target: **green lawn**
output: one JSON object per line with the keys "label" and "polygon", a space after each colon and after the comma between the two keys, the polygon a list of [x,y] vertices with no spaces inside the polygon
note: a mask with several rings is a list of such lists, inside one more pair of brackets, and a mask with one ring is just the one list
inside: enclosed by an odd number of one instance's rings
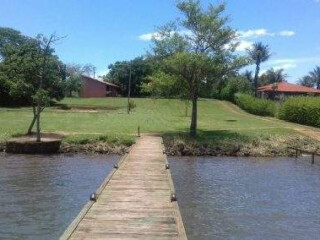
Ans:
{"label": "green lawn", "polygon": [[[137,106],[129,116],[126,112],[126,107],[127,99],[123,98],[114,98],[92,99],[67,98],[60,103],[64,107],[58,106],[47,108],[42,115],[42,125],[41,127],[44,132],[62,132],[68,135],[73,135],[72,139],[81,139],[90,136],[106,135],[111,137],[115,136],[126,139],[133,138],[137,131],[139,125],[142,133],[161,133],[172,134],[187,133],[190,122],[190,116],[185,116],[185,107],[184,103],[178,100],[157,99],[133,99]],[[226,137],[242,137],[279,135],[285,135],[292,134],[293,130],[287,128],[286,124],[261,118],[245,113],[230,103],[214,100],[203,99],[199,101],[199,112],[198,119],[199,139],[217,138]],[[0,108],[0,142],[13,135],[24,133],[27,129],[32,117],[32,112],[30,108],[22,108],[16,109]],[[68,110],[62,110],[69,107],[72,107]]]}

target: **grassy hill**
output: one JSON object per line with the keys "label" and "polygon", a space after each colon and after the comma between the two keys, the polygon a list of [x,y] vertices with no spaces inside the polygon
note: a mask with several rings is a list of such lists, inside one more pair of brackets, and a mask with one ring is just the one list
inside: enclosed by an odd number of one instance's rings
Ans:
{"label": "grassy hill", "polygon": [[[133,141],[139,125],[142,133],[157,133],[164,134],[170,139],[174,138],[185,141],[194,141],[187,138],[190,121],[191,106],[187,117],[185,113],[185,104],[179,100],[157,99],[133,99],[136,104],[136,107],[129,116],[126,112],[126,107],[127,99],[121,98],[85,99],[73,98],[67,98],[54,107],[47,108],[42,115],[42,131],[47,132],[60,132],[68,135],[64,142],[75,143],[86,143],[92,141],[111,141],[120,143],[129,144]],[[299,135],[289,124],[276,120],[254,116],[244,112],[232,104],[227,102],[215,100],[201,99],[199,103],[198,128],[199,132],[198,143],[217,144],[222,141],[232,141],[251,142],[260,139],[281,138]],[[0,108],[0,141],[3,141],[13,135],[24,133],[27,129],[32,117],[32,112],[30,108],[9,109],[5,108]]]}

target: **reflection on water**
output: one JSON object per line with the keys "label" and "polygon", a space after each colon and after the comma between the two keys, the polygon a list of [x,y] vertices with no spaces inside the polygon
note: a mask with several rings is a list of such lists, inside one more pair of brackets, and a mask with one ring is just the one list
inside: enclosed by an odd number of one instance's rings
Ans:
{"label": "reflection on water", "polygon": [[178,196],[179,204],[189,240],[214,239],[316,239],[320,239],[320,166],[312,166],[308,163],[291,159],[273,159],[223,158],[182,158],[171,158],[170,163],[174,182]]}
{"label": "reflection on water", "polygon": [[57,239],[63,232],[69,224],[77,215],[89,198],[89,195],[99,187],[103,180],[111,170],[114,163],[119,160],[120,156],[92,156],[82,155],[68,156],[64,155],[42,156],[12,155],[0,154],[0,239]]}

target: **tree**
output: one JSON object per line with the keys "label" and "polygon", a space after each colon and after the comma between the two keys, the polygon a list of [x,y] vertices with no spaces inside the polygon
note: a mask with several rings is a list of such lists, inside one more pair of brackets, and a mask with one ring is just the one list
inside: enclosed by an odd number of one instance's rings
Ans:
{"label": "tree", "polygon": [[130,90],[131,92],[130,96],[137,97],[142,95],[141,86],[146,77],[152,73],[154,69],[153,64],[151,59],[148,58],[138,57],[130,61],[125,61],[117,62],[108,66],[110,72],[103,78],[106,80],[114,83],[120,86],[120,88],[122,95],[127,95],[128,91],[128,86],[129,75],[131,71],[131,86]]}
{"label": "tree", "polygon": [[231,101],[234,101],[234,95],[237,93],[243,93],[250,94],[252,93],[252,89],[250,81],[244,76],[243,75],[239,75],[237,76],[233,76],[228,78],[226,81],[225,85],[222,89],[220,93],[220,99]]}
{"label": "tree", "polygon": [[18,46],[14,45],[7,45],[5,52],[6,56],[0,66],[0,80],[5,81],[9,91],[10,96],[14,98],[23,98],[32,105],[33,113],[34,117],[30,125],[28,132],[31,132],[34,124],[36,124],[37,141],[41,141],[40,128],[40,117],[41,113],[52,99],[61,100],[64,96],[64,88],[63,79],[65,76],[65,68],[56,55],[54,55],[54,49],[50,46],[60,39],[54,35],[51,35],[49,39],[39,34],[36,39],[30,39]]}
{"label": "tree", "polygon": [[81,65],[81,70],[82,74],[84,74],[90,77],[94,77],[95,79],[96,75],[95,77],[96,73],[96,67],[94,65],[90,64],[86,64],[82,66]]}
{"label": "tree", "polygon": [[[7,56],[7,47],[10,46],[19,46],[26,42],[29,38],[25,36],[24,36],[18,31],[10,28],[6,28],[0,27],[0,64]],[[0,79],[0,105],[6,106],[13,105],[21,105],[26,104],[24,99],[15,99],[15,101],[10,97],[8,88],[7,83],[3,80]]]}
{"label": "tree", "polygon": [[288,75],[284,72],[284,69],[275,70],[272,68],[268,70],[266,70],[268,71],[260,76],[260,80],[258,84],[259,85],[273,84],[274,83],[286,82],[287,80]]}
{"label": "tree", "polygon": [[[172,81],[178,81],[181,87],[179,90],[187,95],[192,102],[192,112],[190,128],[190,136],[195,137],[197,132],[197,103],[201,88],[208,86],[213,79],[218,79],[238,69],[247,63],[245,59],[237,57],[233,53],[237,45],[234,41],[236,37],[236,32],[227,25],[228,18],[221,16],[225,9],[225,4],[216,5],[210,4],[207,10],[202,9],[200,1],[196,0],[186,0],[177,2],[178,8],[185,18],[181,21],[177,21],[177,25],[172,23],[168,24],[161,28],[154,37],[152,53],[155,59],[162,62],[161,71],[172,76]],[[151,86],[156,82],[150,82]]]}
{"label": "tree", "polygon": [[18,31],[10,28],[0,27],[0,60],[4,58],[5,56],[5,49],[7,45],[16,46],[18,46],[26,42],[29,38],[25,36],[22,35],[21,32]]}
{"label": "tree", "polygon": [[260,68],[261,63],[266,61],[270,58],[271,54],[270,53],[269,46],[264,44],[260,42],[257,42],[253,44],[252,48],[248,49],[247,50],[249,56],[254,63],[255,63],[256,67],[254,79],[254,84],[255,96],[257,96],[257,92],[259,76]]}
{"label": "tree", "polygon": [[320,66],[316,66],[314,70],[310,72],[309,73],[309,74],[311,78],[314,83],[314,85],[318,88],[316,89],[320,89]]}
{"label": "tree", "polygon": [[79,64],[67,64],[66,67],[66,71],[65,88],[66,94],[70,97],[72,97],[72,93],[75,92],[79,92],[81,88],[82,84],[82,79],[81,75],[85,72],[84,66],[83,66]]}
{"label": "tree", "polygon": [[314,87],[314,82],[311,76],[308,75],[303,77],[298,81],[298,84],[303,86],[310,87]]}

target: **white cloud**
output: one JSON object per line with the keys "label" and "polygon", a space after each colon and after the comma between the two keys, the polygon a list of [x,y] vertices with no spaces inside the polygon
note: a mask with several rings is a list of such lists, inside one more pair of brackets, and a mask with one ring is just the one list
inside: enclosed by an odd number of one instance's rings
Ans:
{"label": "white cloud", "polygon": [[268,63],[276,65],[279,64],[294,64],[311,63],[316,63],[320,61],[320,57],[308,57],[304,58],[296,58],[278,59],[272,60]]}
{"label": "white cloud", "polygon": [[259,73],[259,77],[267,72],[267,69],[262,69]]}
{"label": "white cloud", "polygon": [[[284,30],[277,32],[268,32],[268,30],[264,28],[259,28],[261,29],[251,29],[244,31],[238,31],[237,34],[238,35],[238,39],[255,38],[268,37],[266,36],[272,37],[276,36],[287,37],[291,37],[295,35],[295,32],[290,30]],[[145,41],[150,41],[154,38],[158,39],[162,38],[158,32],[151,32],[153,33],[149,33],[141,34],[139,37],[140,40]],[[187,30],[181,30],[177,33],[185,35],[192,36],[192,35],[191,31]],[[243,49],[240,45],[239,49]]]}
{"label": "white cloud", "polygon": [[[160,32],[155,32],[151,33],[141,34],[139,37],[140,40],[146,41],[150,41],[154,38],[158,40],[162,39],[161,38],[160,34],[158,33]],[[178,34],[184,35],[191,36],[193,35],[191,31],[189,30],[181,30],[176,32],[180,33]],[[170,34],[174,34],[175,32],[176,31],[172,31],[171,33],[170,31]]]}
{"label": "white cloud", "polygon": [[237,32],[239,37],[242,38],[254,38],[266,36],[271,36],[273,35],[266,30],[267,29],[262,28],[261,29],[257,29],[244,31],[239,31]]}
{"label": "white cloud", "polygon": [[155,32],[153,33],[149,33],[143,34],[139,36],[139,39],[145,41],[150,41],[154,38],[160,38],[159,33]]}
{"label": "white cloud", "polygon": [[264,28],[259,28],[261,29],[252,29],[245,31],[238,31],[237,33],[239,38],[256,38],[269,36],[270,37],[278,36],[285,37],[291,37],[295,35],[295,32],[290,30],[284,30],[277,32],[268,32],[268,30]]}
{"label": "white cloud", "polygon": [[299,64],[304,64],[308,63],[312,64],[312,63],[316,64],[316,63],[320,62],[320,57],[307,57],[303,58],[290,58],[278,59],[272,60],[267,62],[267,66],[274,68],[275,70],[284,69],[290,69],[298,67]]}
{"label": "white cloud", "polygon": [[240,39],[239,44],[236,49],[236,51],[246,51],[246,50],[251,48],[253,44],[253,42],[242,40],[241,41]]}
{"label": "white cloud", "polygon": [[288,37],[294,36],[295,34],[295,32],[293,31],[283,30],[285,31],[281,31],[277,34],[279,34],[279,36]]}
{"label": "white cloud", "polygon": [[287,63],[280,65],[273,66],[275,67],[272,67],[276,70],[285,69],[283,70],[287,69],[296,68],[297,66],[297,64]]}

